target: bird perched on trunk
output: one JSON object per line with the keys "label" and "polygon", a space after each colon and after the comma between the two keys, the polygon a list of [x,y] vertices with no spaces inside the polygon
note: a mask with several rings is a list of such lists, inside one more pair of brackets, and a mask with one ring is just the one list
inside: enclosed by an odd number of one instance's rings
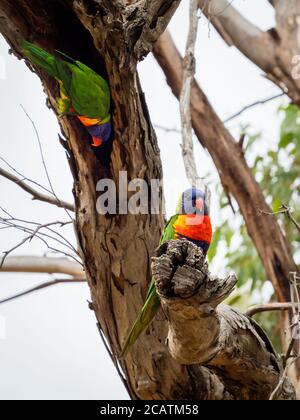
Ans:
{"label": "bird perched on trunk", "polygon": [[35,65],[41,68],[47,73],[58,81],[60,88],[60,97],[58,100],[58,110],[61,115],[75,115],[81,122],[85,126],[93,141],[93,146],[98,147],[110,139],[112,130],[110,110],[111,98],[108,83],[98,74],[90,68],[79,61],[74,60],[66,55],[59,52],[54,56],[36,45],[26,41],[22,41],[21,46],[26,57]]}
{"label": "bird perched on trunk", "polygon": [[[212,227],[210,217],[210,191],[204,184],[202,189],[192,188],[187,190],[180,196],[175,215],[173,215],[165,226],[160,240],[160,244],[168,241],[172,239],[186,239],[192,242],[202,249],[203,253],[206,255],[212,239]],[[130,348],[135,342],[139,336],[149,325],[155,316],[160,306],[160,301],[156,291],[154,278],[152,279],[149,288],[144,304],[137,317],[124,344],[120,357],[124,357]]]}

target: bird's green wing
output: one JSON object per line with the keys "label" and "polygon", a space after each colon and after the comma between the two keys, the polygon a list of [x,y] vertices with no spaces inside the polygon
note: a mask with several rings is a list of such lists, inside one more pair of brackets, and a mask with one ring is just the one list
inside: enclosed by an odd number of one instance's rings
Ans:
{"label": "bird's green wing", "polygon": [[[139,313],[137,318],[133,325],[125,342],[123,348],[121,352],[120,357],[125,357],[128,351],[135,342],[139,336],[148,326],[151,322],[155,316],[160,305],[160,301],[158,296],[156,292],[154,279],[152,278],[146,298],[144,305]],[[165,226],[163,232],[161,236],[160,243],[161,244],[169,240],[174,239],[174,228],[173,226],[176,220],[177,216],[175,214],[168,222]]]}
{"label": "bird's green wing", "polygon": [[72,106],[77,115],[98,119],[105,120],[109,118],[110,106],[111,98],[108,84],[103,78],[90,68],[82,63],[74,60],[63,53],[59,52],[55,55],[51,54],[34,44],[28,42],[24,40],[21,44],[24,54],[31,62],[45,71],[51,76],[55,78],[60,82],[61,95],[60,102],[64,114],[67,110],[67,99],[70,98],[70,107]]}
{"label": "bird's green wing", "polygon": [[54,56],[36,45],[24,40],[20,44],[26,58],[27,58],[36,66],[41,68],[48,73],[51,77],[58,78],[58,70],[56,64],[56,60]]}
{"label": "bird's green wing", "polygon": [[109,116],[111,99],[108,83],[99,75],[91,69],[83,64],[77,61],[76,65],[72,65],[72,81],[69,94],[72,101],[72,104],[77,114],[92,118],[99,118],[104,121]]}
{"label": "bird's green wing", "polygon": [[[176,221],[178,216],[174,214],[169,220],[164,227],[163,230],[160,240],[160,245],[164,244],[163,243],[175,238],[174,229],[174,224]],[[146,298],[146,302],[148,298],[154,291],[155,293],[155,282],[153,278],[152,277]]]}
{"label": "bird's green wing", "polygon": [[172,216],[169,220],[164,227],[160,240],[160,245],[167,241],[172,240],[170,239],[175,239],[174,225],[178,217],[177,213],[176,215]]}
{"label": "bird's green wing", "polygon": [[120,356],[121,358],[125,357],[128,351],[131,347],[136,341],[139,336],[147,327],[151,322],[155,315],[159,307],[160,303],[159,298],[154,289],[149,295],[144,304],[144,305],[138,315],[138,316],[131,329],[123,346]]}

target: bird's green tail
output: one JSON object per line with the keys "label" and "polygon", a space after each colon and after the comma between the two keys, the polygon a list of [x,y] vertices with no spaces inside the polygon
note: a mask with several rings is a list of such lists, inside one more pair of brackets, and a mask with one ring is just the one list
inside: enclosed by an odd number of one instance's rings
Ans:
{"label": "bird's green tail", "polygon": [[121,358],[125,357],[127,353],[130,348],[135,342],[139,336],[149,325],[156,314],[160,304],[160,301],[155,289],[155,287],[153,287],[152,291],[147,297],[146,301],[137,318],[125,342],[122,350],[120,356]]}
{"label": "bird's green tail", "polygon": [[51,54],[47,52],[41,48],[27,41],[23,40],[21,43],[21,47],[23,50],[24,54],[32,63],[46,71],[49,75],[55,78],[59,77],[56,62],[56,58]]}

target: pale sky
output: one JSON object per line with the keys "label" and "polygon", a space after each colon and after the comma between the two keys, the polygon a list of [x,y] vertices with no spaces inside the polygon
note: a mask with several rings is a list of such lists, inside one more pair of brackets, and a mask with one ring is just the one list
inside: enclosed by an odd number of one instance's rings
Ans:
{"label": "pale sky", "polygon": [[[0,399],[118,399],[128,397],[100,340],[96,326],[94,315],[88,308],[89,291],[87,285],[69,285],[54,287],[0,306]],[[0,78],[1,156],[28,177],[48,185],[42,166],[37,142],[31,125],[20,106],[22,104],[35,122],[41,138],[48,167],[57,196],[72,201],[72,180],[64,152],[58,141],[59,128],[55,116],[45,107],[45,98],[39,79],[26,68],[24,64],[8,54],[8,46],[0,36]],[[197,78],[221,118],[226,118],[251,102],[278,93],[279,89],[263,77],[262,72],[233,48],[228,48],[211,26],[202,17],[197,49]],[[180,127],[178,103],[169,90],[162,72],[151,55],[139,65],[139,71],[153,123],[168,127]],[[164,170],[165,192],[168,214],[172,213],[181,190],[186,184],[180,146],[181,140],[179,134],[157,130]],[[0,178],[0,205],[16,217],[42,222],[68,219],[65,212],[42,203],[34,202],[16,186]],[[273,145],[278,136],[279,120],[277,110],[283,100],[277,100],[266,105],[254,108],[227,125],[237,137],[240,125],[249,123],[254,132],[263,131],[265,141],[257,146],[263,150]],[[255,0],[235,0],[234,4],[251,20],[263,29],[267,29],[273,25],[274,19],[273,10],[267,1]],[[49,277],[41,275],[0,274],[0,298],[35,285]],[[187,1],[183,1],[170,25],[171,31],[180,50],[184,51],[188,18]],[[218,183],[216,172],[207,153],[195,142],[195,153],[200,174],[208,174]],[[23,232],[0,230],[0,251],[8,250],[22,239]],[[15,255],[43,255],[46,251],[45,246],[36,240],[16,251]],[[212,202],[214,223],[218,223],[217,201],[215,197]],[[64,228],[68,238],[75,241],[71,229]],[[219,263],[218,270],[223,270]]]}

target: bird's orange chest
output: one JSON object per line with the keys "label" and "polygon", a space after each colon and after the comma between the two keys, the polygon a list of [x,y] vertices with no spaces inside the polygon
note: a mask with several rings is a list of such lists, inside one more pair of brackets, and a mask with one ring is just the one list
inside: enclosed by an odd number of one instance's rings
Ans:
{"label": "bird's orange chest", "polygon": [[175,233],[178,236],[183,236],[191,239],[197,241],[204,241],[211,244],[212,236],[212,227],[211,223],[210,216],[206,215],[205,216],[201,215],[179,215],[174,225]]}

